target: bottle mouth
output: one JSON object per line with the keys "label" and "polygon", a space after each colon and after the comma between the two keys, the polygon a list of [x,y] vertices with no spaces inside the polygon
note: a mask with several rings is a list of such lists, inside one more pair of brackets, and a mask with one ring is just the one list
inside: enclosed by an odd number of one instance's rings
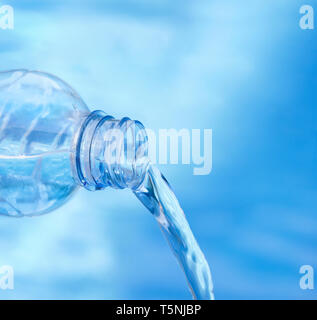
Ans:
{"label": "bottle mouth", "polygon": [[115,119],[111,116],[107,115],[102,111],[97,110],[89,114],[84,120],[74,140],[73,157],[73,170],[76,181],[82,186],[89,190],[98,190],[103,189],[109,186],[118,189],[130,188],[134,190],[138,188],[142,183],[147,173],[149,164],[148,153],[148,139],[145,128],[141,122],[132,120],[126,117],[120,120]]}

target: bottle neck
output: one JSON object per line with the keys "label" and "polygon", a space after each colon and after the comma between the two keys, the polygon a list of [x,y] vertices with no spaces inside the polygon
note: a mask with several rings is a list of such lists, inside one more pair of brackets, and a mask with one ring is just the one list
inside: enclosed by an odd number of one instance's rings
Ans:
{"label": "bottle neck", "polygon": [[149,163],[148,156],[148,140],[144,126],[138,121],[134,121],[127,118],[117,120],[101,111],[94,111],[85,118],[75,138],[72,163],[75,178],[79,184],[89,190],[98,190],[106,188],[108,186],[121,189],[126,188],[137,189],[142,183],[146,175]]}

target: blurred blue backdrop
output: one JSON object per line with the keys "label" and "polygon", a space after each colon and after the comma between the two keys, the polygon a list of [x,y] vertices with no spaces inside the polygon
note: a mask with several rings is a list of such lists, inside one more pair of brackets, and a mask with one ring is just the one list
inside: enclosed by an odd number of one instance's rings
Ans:
{"label": "blurred blue backdrop", "polygon": [[[117,117],[127,116],[140,120],[149,128],[213,128],[213,170],[209,176],[194,176],[190,166],[182,165],[159,166],[171,183],[211,267],[217,299],[278,299],[317,298],[317,290],[300,290],[300,265],[309,264],[317,269],[317,218],[316,207],[317,181],[316,162],[317,158],[316,111],[317,31],[299,29],[299,7],[307,2],[292,0],[197,1],[181,0],[94,0],[86,1],[38,0],[3,0],[0,5],[9,4],[15,9],[15,30],[0,30],[0,70],[26,68],[50,72],[62,78],[77,90],[91,109],[101,109]],[[118,191],[111,189],[94,193],[81,189],[63,208],[42,217],[17,219],[0,217],[0,265],[13,265],[15,273],[15,290],[0,291],[1,299],[191,299],[185,279],[153,218],[128,190]],[[317,1],[308,1],[312,5],[317,5]]]}

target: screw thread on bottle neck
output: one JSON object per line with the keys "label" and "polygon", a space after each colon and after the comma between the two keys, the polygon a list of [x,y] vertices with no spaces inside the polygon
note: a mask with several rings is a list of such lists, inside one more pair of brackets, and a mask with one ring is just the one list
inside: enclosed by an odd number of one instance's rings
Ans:
{"label": "screw thread on bottle neck", "polygon": [[134,121],[127,118],[117,120],[101,111],[94,111],[86,117],[79,130],[74,142],[73,159],[74,176],[78,183],[89,190],[97,190],[106,188],[108,186],[121,189],[126,188],[137,189],[142,183],[147,172],[149,163],[148,156],[148,140],[144,126],[138,121]]}

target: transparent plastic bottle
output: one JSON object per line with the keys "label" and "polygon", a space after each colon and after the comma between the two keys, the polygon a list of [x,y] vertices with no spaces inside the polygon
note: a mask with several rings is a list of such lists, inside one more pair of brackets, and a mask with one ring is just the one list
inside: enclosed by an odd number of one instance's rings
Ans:
{"label": "transparent plastic bottle", "polygon": [[145,176],[148,164],[147,157],[147,138],[143,125],[139,122],[125,118],[117,120],[101,111],[90,112],[86,105],[75,91],[67,84],[55,76],[42,72],[22,70],[14,70],[0,73],[0,214],[11,216],[32,216],[50,212],[67,201],[80,184],[90,190],[102,189],[108,186],[116,188],[137,188],[142,182]]}
{"label": "transparent plastic bottle", "polygon": [[90,190],[99,190],[110,186],[114,188],[130,188],[157,220],[173,251],[184,271],[194,298],[201,299],[213,299],[213,288],[209,266],[191,231],[183,211],[167,181],[157,169],[149,164],[147,153],[148,147],[146,133],[142,123],[125,118],[117,120],[101,111],[91,112],[75,91],[64,82],[56,77],[42,72],[22,70],[0,72],[0,214],[18,217],[39,215],[49,212],[66,202],[80,185]]}

